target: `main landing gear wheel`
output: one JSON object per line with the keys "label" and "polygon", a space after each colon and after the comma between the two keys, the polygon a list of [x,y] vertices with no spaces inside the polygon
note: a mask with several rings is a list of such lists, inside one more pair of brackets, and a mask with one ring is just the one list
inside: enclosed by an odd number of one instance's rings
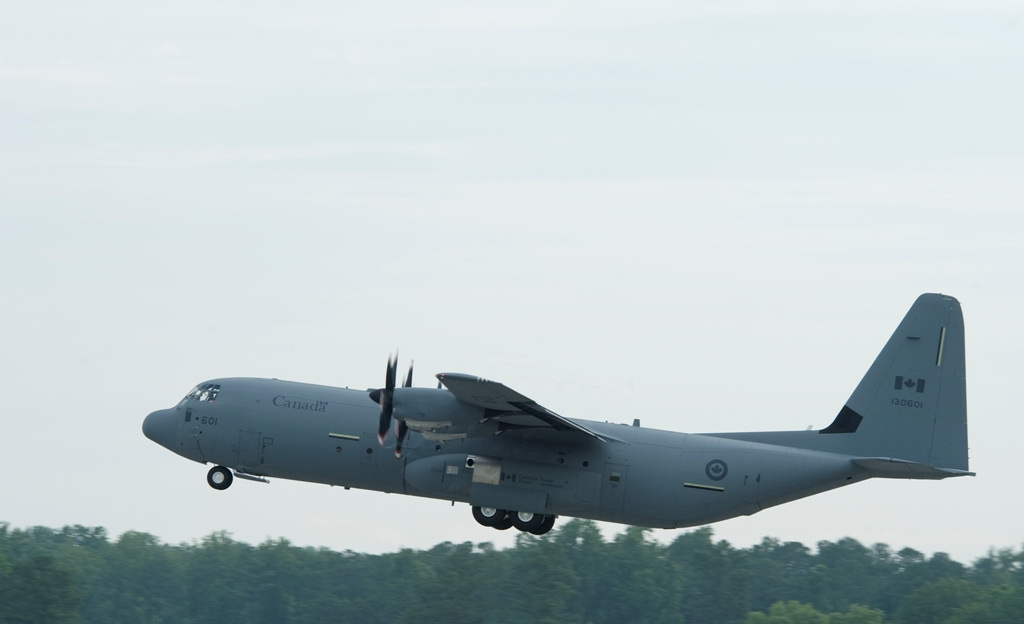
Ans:
{"label": "main landing gear wheel", "polygon": [[528,531],[534,535],[542,535],[548,533],[553,527],[557,516],[551,515],[547,515],[537,529]]}
{"label": "main landing gear wheel", "polygon": [[537,514],[529,512],[512,512],[513,526],[519,530],[532,533],[540,528],[546,520],[546,516],[542,514]]}
{"label": "main landing gear wheel", "polygon": [[213,488],[219,490],[225,490],[232,484],[233,476],[230,470],[222,466],[215,466],[208,471],[207,480],[208,484]]}
{"label": "main landing gear wheel", "polygon": [[475,520],[480,524],[484,526],[493,527],[497,528],[497,525],[503,521],[510,514],[504,510],[488,507],[472,506],[472,513]]}
{"label": "main landing gear wheel", "polygon": [[513,519],[511,513],[506,513],[505,517],[495,522],[491,527],[498,530],[507,530],[513,526]]}

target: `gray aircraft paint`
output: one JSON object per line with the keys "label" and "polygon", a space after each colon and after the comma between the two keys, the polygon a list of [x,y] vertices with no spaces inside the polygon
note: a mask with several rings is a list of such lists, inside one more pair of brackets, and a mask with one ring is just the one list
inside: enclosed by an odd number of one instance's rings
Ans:
{"label": "gray aircraft paint", "polygon": [[394,456],[394,432],[383,448],[376,438],[381,410],[369,392],[270,379],[228,378],[203,382],[174,408],[152,412],[143,423],[145,436],[186,458],[227,468],[241,478],[275,477],[463,502],[479,507],[544,516],[572,516],[644,526],[671,528],[703,524],[742,515],[874,477],[937,479],[974,474],[968,471],[963,320],[959,303],[954,297],[928,293],[919,297],[831,425],[819,431],[690,434],[564,418],[499,383],[458,373],[437,375],[446,388],[394,388],[394,418],[411,427],[399,458]]}

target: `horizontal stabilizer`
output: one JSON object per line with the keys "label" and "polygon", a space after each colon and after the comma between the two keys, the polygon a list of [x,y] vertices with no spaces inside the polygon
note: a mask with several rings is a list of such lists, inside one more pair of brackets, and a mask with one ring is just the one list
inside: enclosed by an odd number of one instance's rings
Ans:
{"label": "horizontal stabilizer", "polygon": [[872,477],[883,478],[928,479],[941,479],[959,476],[975,476],[974,472],[956,469],[941,468],[911,461],[892,458],[858,458],[853,460],[854,464],[868,470]]}

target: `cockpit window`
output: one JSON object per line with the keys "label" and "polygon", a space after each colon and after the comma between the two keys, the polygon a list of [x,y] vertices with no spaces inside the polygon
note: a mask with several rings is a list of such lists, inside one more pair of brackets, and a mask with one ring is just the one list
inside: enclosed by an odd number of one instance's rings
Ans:
{"label": "cockpit window", "polygon": [[220,391],[220,384],[203,384],[196,387],[187,394],[186,399],[192,399],[200,401],[209,402],[215,401]]}

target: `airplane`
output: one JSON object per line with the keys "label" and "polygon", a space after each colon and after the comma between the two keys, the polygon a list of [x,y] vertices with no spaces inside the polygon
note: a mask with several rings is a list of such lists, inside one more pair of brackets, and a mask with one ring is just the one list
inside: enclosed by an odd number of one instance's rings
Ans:
{"label": "airplane", "polygon": [[637,418],[631,425],[566,418],[498,382],[464,374],[439,373],[437,388],[412,387],[412,366],[399,388],[396,359],[389,358],[383,387],[366,391],[262,378],[223,378],[201,382],[173,408],[151,412],[144,420],[143,432],[149,439],[190,460],[212,465],[207,474],[208,485],[222,491],[236,478],[264,482],[273,477],[468,503],[478,524],[501,530],[513,528],[540,536],[551,529],[560,515],[655,528],[674,528],[701,525],[743,515],[872,478],[938,479],[976,475],[968,470],[964,330],[961,306],[953,296],[925,293],[917,299],[833,421],[821,430],[691,434],[641,427]]}

